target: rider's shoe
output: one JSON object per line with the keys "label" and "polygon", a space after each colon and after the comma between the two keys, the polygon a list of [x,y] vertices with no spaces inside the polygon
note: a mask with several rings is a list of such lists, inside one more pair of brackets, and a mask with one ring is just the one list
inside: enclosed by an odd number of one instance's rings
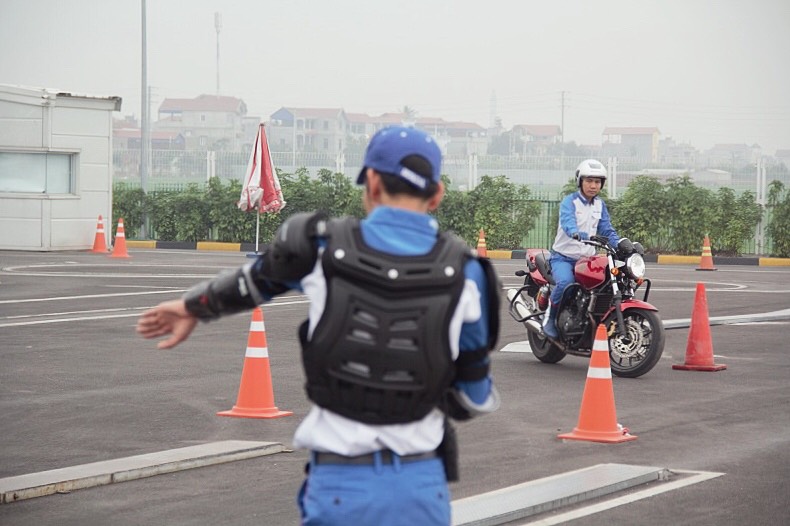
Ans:
{"label": "rider's shoe", "polygon": [[556,325],[556,314],[557,316],[556,306],[550,303],[549,307],[544,316],[544,320],[542,328],[544,334],[550,338],[556,340],[558,337],[558,331]]}
{"label": "rider's shoe", "polygon": [[549,319],[546,323],[542,328],[545,335],[552,339],[558,339],[558,331],[556,325],[556,323],[554,319],[549,318]]}

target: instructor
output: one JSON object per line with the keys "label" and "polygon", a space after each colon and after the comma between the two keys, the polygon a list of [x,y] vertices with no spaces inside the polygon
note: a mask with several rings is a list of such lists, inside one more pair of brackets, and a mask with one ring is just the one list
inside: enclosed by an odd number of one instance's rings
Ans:
{"label": "instructor", "polygon": [[457,444],[448,418],[463,420],[496,410],[500,402],[489,373],[489,356],[497,338],[500,286],[489,261],[477,258],[466,244],[451,234],[441,233],[430,212],[438,207],[444,194],[440,148],[430,136],[414,128],[392,127],[378,131],[369,143],[357,184],[364,184],[363,198],[367,219],[329,219],[318,213],[295,215],[286,220],[257,260],[191,288],[181,299],[165,302],[140,315],[136,331],[145,338],[167,337],[157,347],[170,348],[186,340],[199,320],[206,321],[257,306],[290,289],[300,290],[310,298],[308,317],[299,330],[307,395],[314,405],[295,432],[294,447],[310,450],[308,472],[298,496],[303,525],[447,525],[451,523],[448,481],[457,479]]}

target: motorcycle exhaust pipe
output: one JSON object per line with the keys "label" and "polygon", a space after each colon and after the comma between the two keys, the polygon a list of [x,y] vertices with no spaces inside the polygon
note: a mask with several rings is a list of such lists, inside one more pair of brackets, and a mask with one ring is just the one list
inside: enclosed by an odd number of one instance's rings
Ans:
{"label": "motorcycle exhaust pipe", "polygon": [[[510,303],[510,309],[516,313],[510,312],[516,319],[521,320],[532,315],[536,314],[530,310],[519,293],[519,289],[507,289],[507,296]],[[533,332],[540,334],[542,333],[542,328],[539,322],[534,319],[529,319],[522,322],[527,329]]]}

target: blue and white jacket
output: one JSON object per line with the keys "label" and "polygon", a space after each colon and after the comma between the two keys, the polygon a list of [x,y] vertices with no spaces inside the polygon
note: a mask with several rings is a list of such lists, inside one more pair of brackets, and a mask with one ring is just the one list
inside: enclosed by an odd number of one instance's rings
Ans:
{"label": "blue and white jacket", "polygon": [[565,197],[561,202],[558,229],[552,249],[556,253],[575,260],[585,256],[593,256],[597,250],[592,246],[584,244],[571,238],[575,233],[586,232],[588,236],[597,235],[606,236],[612,245],[616,246],[620,238],[612,226],[606,204],[598,195],[589,201],[578,191]]}

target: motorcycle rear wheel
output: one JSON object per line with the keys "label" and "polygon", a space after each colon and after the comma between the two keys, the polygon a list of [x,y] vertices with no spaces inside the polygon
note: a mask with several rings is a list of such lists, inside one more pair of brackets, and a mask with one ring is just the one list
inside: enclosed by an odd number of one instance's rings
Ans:
{"label": "motorcycle rear wheel", "polygon": [[567,356],[559,347],[552,343],[549,339],[542,337],[536,333],[528,330],[528,339],[533,355],[542,362],[552,364],[557,363]]}
{"label": "motorcycle rear wheel", "polygon": [[[619,336],[615,335],[609,338],[609,346],[610,362],[612,373],[619,377],[636,378],[649,372],[658,362],[663,352],[665,339],[665,334],[662,321],[655,311],[633,308],[623,312],[623,316],[630,341],[626,342]],[[613,313],[605,322],[607,327],[616,322],[616,317]]]}

